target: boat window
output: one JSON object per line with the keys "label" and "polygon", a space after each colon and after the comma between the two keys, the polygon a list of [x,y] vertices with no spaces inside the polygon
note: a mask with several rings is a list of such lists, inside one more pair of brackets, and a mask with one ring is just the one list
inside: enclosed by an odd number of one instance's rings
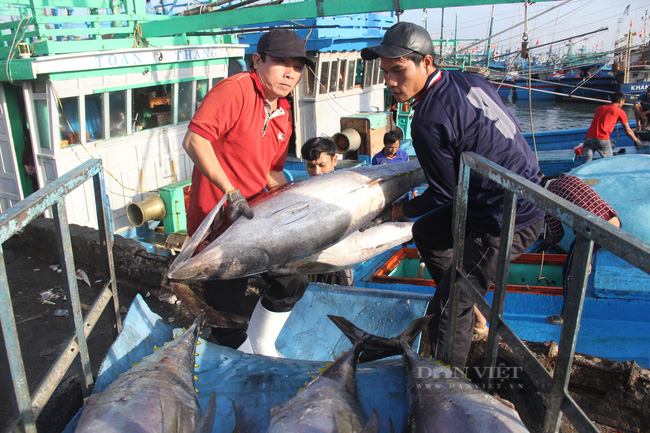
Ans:
{"label": "boat window", "polygon": [[[196,83],[196,100],[194,113],[198,109],[209,89],[209,83],[207,78],[203,80],[198,80]],[[215,79],[215,84],[221,80],[219,79]]]}
{"label": "boat window", "polygon": [[132,111],[133,131],[136,132],[145,129],[172,124],[171,110],[172,102],[171,97],[172,93],[171,85],[166,84],[132,89]]}
{"label": "boat window", "polygon": [[96,94],[94,95],[85,95],[85,105],[86,129],[88,141],[102,140],[104,132],[103,105],[103,94]]}
{"label": "boat window", "polygon": [[339,86],[338,90],[340,91],[344,91],[345,89],[346,79],[345,81],[348,60],[340,60],[339,73]]}
{"label": "boat window", "polygon": [[328,78],[329,76],[330,62],[323,62],[321,66],[321,72],[319,78],[320,85],[319,90],[319,94],[323,94],[327,93],[328,86],[327,85]]}
{"label": "boat window", "polygon": [[194,82],[192,81],[187,81],[178,83],[178,102],[177,106],[178,114],[178,122],[183,122],[188,121],[192,118],[193,112],[192,101]]}
{"label": "boat window", "polygon": [[315,84],[315,77],[314,70],[310,67],[307,68],[306,83],[306,95],[313,96],[314,96]]}
{"label": "boat window", "polygon": [[41,148],[51,149],[50,136],[50,127],[49,112],[48,107],[47,100],[41,99],[34,99],[34,106],[37,124],[39,127],[35,128],[38,135],[39,143]]}
{"label": "boat window", "polygon": [[373,63],[372,68],[372,84],[374,85],[380,83],[380,65],[378,60],[375,60],[371,63]]}
{"label": "boat window", "polygon": [[337,91],[339,79],[338,74],[339,74],[338,61],[334,61],[332,62],[331,63],[330,71],[329,88],[329,92],[335,92]]}
{"label": "boat window", "polygon": [[109,131],[110,137],[117,137],[126,135],[127,131],[126,124],[127,120],[126,101],[127,95],[125,90],[120,91],[108,92],[109,102],[109,124],[110,126]]}
{"label": "boat window", "polygon": [[350,60],[348,66],[348,72],[346,90],[354,89],[355,85],[356,73],[356,60]]}
{"label": "boat window", "polygon": [[80,129],[79,116],[79,104],[78,97],[60,98],[59,115],[60,147],[66,147],[69,145],[80,143],[79,134]]}
{"label": "boat window", "polygon": [[364,69],[363,76],[364,74],[363,83],[363,87],[366,88],[371,86],[372,84],[372,73],[373,61],[365,61],[364,64]]}

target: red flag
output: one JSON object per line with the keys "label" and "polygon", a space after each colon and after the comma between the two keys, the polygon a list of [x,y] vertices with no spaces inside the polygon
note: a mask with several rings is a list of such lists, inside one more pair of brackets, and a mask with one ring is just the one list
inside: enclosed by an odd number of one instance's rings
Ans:
{"label": "red flag", "polygon": [[536,42],[536,45],[539,45],[540,41],[539,38]]}

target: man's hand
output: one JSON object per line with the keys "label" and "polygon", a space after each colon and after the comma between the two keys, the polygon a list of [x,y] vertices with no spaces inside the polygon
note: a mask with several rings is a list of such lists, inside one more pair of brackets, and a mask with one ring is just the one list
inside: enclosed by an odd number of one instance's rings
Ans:
{"label": "man's hand", "polygon": [[641,140],[637,140],[635,143],[635,144],[637,148],[637,149],[641,149],[643,146],[643,142]]}
{"label": "man's hand", "polygon": [[403,210],[403,205],[393,206],[391,215],[393,221],[397,221],[403,219],[405,216]]}
{"label": "man's hand", "polygon": [[248,218],[248,219],[252,219],[254,215],[252,210],[251,210],[247,201],[238,189],[227,192],[227,200],[228,206],[226,209],[227,216],[233,224],[242,214]]}

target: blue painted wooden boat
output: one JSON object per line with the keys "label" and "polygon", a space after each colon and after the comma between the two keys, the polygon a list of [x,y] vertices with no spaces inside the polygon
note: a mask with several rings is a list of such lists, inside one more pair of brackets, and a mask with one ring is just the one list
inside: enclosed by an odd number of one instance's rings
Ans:
{"label": "blue painted wooden boat", "polygon": [[[601,250],[596,253],[595,264],[589,280],[578,342],[577,351],[620,361],[634,360],[640,365],[650,368],[650,338],[645,330],[650,322],[647,312],[650,307],[650,276],[607,251]],[[570,172],[588,182],[596,192],[616,209],[622,221],[624,229],[646,241],[650,241],[650,221],[647,217],[650,207],[650,155],[625,155],[612,158],[595,160]],[[519,275],[510,275],[505,312],[506,319],[513,330],[524,340],[539,341],[559,341],[560,327],[548,324],[545,317],[561,312],[562,306],[561,291],[553,290],[549,283],[558,279],[546,269],[537,283],[524,282],[524,290],[515,286]],[[414,272],[404,268],[414,267],[417,273],[418,261],[407,263],[415,257],[394,249],[355,268],[355,280],[358,287],[383,288],[406,293],[433,293],[434,287],[413,276]],[[567,250],[574,237],[570,229],[565,228],[565,237],[559,245]],[[534,286],[545,286],[549,290],[540,290]],[[491,301],[491,291],[486,298]]]}

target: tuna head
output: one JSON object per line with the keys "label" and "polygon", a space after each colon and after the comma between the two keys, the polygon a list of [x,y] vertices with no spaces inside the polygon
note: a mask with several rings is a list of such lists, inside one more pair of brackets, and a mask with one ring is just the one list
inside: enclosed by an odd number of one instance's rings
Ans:
{"label": "tuna head", "polygon": [[249,246],[244,247],[236,245],[213,243],[194,256],[171,267],[168,273],[169,280],[206,280],[211,278],[226,279],[240,278],[243,274],[252,275],[266,271],[269,260],[269,255],[265,250]]}

